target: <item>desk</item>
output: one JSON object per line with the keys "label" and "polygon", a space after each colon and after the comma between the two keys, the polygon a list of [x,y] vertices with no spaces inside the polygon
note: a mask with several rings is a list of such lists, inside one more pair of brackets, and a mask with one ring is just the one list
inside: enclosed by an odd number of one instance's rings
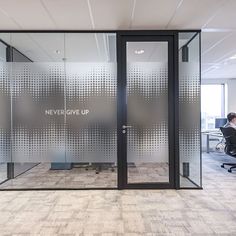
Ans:
{"label": "desk", "polygon": [[[223,139],[223,136],[221,132],[219,131],[203,131],[202,134],[205,134],[207,137],[206,145],[207,149],[207,153],[211,152],[210,151],[210,141],[219,141],[219,139]],[[211,136],[214,137],[218,137],[216,138],[211,138]]]}

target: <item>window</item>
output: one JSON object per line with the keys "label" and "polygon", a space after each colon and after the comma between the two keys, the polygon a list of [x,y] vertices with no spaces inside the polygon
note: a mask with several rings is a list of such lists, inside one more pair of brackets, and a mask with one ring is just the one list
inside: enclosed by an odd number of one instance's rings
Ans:
{"label": "window", "polygon": [[201,125],[202,130],[208,130],[215,129],[215,118],[218,118],[225,117],[225,85],[223,84],[209,84],[207,85],[201,85]]}

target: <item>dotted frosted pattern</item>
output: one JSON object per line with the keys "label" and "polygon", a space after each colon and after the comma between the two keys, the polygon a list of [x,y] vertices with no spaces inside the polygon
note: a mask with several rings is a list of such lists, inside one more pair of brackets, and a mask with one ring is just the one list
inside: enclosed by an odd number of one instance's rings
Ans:
{"label": "dotted frosted pattern", "polygon": [[116,106],[116,65],[113,63],[69,63],[66,68],[67,75],[66,94],[66,103],[67,109],[76,109],[76,107],[89,110],[88,116],[80,116],[76,118],[72,116],[67,116],[68,133],[67,134],[67,160],[73,160],[73,162],[88,162],[117,162],[117,148],[116,115],[117,113]]}
{"label": "dotted frosted pattern", "polygon": [[0,112],[1,110],[0,119],[0,162],[8,162],[11,160],[10,153],[10,136],[11,132],[10,125],[11,116],[10,113],[11,107],[10,86],[10,74],[9,65],[6,63],[0,63]]}
{"label": "dotted frosted pattern", "polygon": [[143,63],[136,62],[128,64],[128,78],[127,82],[128,100],[128,124],[132,124],[133,128],[128,131],[128,162],[168,162],[168,73],[167,64],[161,63]]}
{"label": "dotted frosted pattern", "polygon": [[200,185],[200,144],[200,84],[199,63],[193,63],[180,63],[179,74],[180,72],[179,81],[179,142],[180,164],[180,173],[183,174],[182,165],[183,161],[189,163],[190,170],[190,174],[189,178],[196,183]]}
{"label": "dotted frosted pattern", "polygon": [[14,162],[65,162],[65,131],[64,116],[52,116],[50,117],[45,115],[45,110],[50,109],[64,109],[64,90],[65,72],[63,63],[12,63],[12,102],[13,106],[12,119],[13,117],[12,157]]}
{"label": "dotted frosted pattern", "polygon": [[[116,63],[110,63],[11,63],[11,71],[12,104],[12,157],[14,162],[117,162],[116,135]],[[1,91],[9,96],[10,85],[1,79]],[[6,128],[3,132],[1,128],[1,143],[2,147],[10,147],[3,136],[8,134]],[[8,70],[1,68],[1,78],[6,78]],[[7,156],[8,150],[2,148],[3,155]],[[7,122],[10,132],[10,117]],[[79,114],[70,113],[77,110]]]}

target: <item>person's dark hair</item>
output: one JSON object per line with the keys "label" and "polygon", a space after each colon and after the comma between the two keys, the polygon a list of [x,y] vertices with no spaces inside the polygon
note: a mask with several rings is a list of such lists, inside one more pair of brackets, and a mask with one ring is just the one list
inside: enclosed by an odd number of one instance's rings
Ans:
{"label": "person's dark hair", "polygon": [[236,113],[232,112],[230,112],[227,116],[228,121],[231,122],[235,117],[236,119]]}

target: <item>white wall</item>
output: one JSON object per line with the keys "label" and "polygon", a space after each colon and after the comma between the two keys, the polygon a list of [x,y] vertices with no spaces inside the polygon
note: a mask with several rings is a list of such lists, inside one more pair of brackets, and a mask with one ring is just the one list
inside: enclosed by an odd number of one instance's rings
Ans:
{"label": "white wall", "polygon": [[236,79],[232,79],[227,81],[228,87],[228,112],[236,112]]}

